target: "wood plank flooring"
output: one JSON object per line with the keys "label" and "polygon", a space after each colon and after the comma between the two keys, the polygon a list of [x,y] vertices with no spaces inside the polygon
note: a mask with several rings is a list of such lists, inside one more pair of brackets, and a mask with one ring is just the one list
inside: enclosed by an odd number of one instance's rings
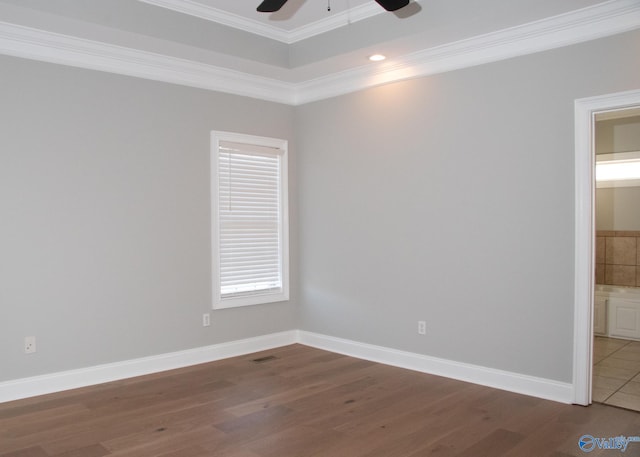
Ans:
{"label": "wood plank flooring", "polygon": [[[586,433],[598,438],[640,435],[640,413],[599,404],[586,407],[566,405],[361,360],[298,345],[293,345],[264,352],[182,369],[65,392],[0,404],[0,457],[216,457],[294,457],[298,456],[365,457],[527,457],[561,457],[586,455],[578,446],[578,439]],[[623,456],[640,456],[640,443],[631,442]],[[619,456],[619,450],[596,449],[589,456]]]}

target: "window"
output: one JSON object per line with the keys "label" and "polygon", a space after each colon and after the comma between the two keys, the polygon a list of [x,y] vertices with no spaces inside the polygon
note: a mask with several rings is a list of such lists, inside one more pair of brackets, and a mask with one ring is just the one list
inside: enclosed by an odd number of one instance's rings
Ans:
{"label": "window", "polygon": [[287,146],[287,141],[225,132],[213,131],[212,136],[211,165],[213,308],[218,309],[288,300],[289,296],[288,263]]}

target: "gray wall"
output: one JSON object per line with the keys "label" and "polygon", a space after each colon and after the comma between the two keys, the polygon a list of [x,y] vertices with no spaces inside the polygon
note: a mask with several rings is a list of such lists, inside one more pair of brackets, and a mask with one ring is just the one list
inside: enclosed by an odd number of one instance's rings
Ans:
{"label": "gray wall", "polygon": [[[600,188],[596,190],[596,229],[601,230],[640,231],[640,187]],[[595,138],[596,154],[618,152],[640,151],[640,116],[609,120],[596,122]]]}
{"label": "gray wall", "polygon": [[[574,99],[640,88],[640,31],[605,39],[439,75],[402,82],[302,106],[297,111],[301,301],[300,326],[306,330],[448,359],[569,382],[572,376],[574,249]],[[427,336],[417,335],[417,320],[427,321]]]}
{"label": "gray wall", "polygon": [[[156,82],[0,56],[0,301],[0,381],[208,345],[296,328],[294,306],[296,294],[294,286],[291,302],[212,312],[212,327],[202,328],[202,313],[211,311],[209,161],[210,130],[216,129],[293,139],[292,107]],[[293,285],[296,281],[295,197],[291,201]],[[23,337],[35,334],[39,351],[32,355],[23,355]],[[291,173],[295,175],[295,146],[291,145]],[[295,196],[295,179],[291,179],[291,194]]]}
{"label": "gray wall", "polygon": [[[0,56],[0,139],[0,381],[172,351],[297,328],[418,353],[570,382],[572,368],[574,201],[573,187],[574,99],[636,88],[640,85],[640,31],[538,54],[381,87],[294,108],[240,97]],[[292,291],[292,302],[213,312],[211,328],[201,328],[201,314],[210,310],[209,133],[212,128],[291,139]],[[22,353],[22,338],[28,334],[38,336],[38,352],[28,357]],[[417,336],[416,320],[427,320],[427,336]]]}

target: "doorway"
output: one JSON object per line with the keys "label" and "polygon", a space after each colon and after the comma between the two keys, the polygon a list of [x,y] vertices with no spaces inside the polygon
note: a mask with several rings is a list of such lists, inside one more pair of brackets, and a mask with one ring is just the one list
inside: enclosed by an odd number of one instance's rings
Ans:
{"label": "doorway", "polygon": [[638,272],[638,245],[640,234],[640,107],[595,114],[594,145],[596,174],[595,193],[595,267],[594,332],[592,401],[640,411],[640,276]]}
{"label": "doorway", "polygon": [[595,120],[597,115],[640,107],[640,90],[575,100],[575,202],[574,301],[574,329],[573,402],[585,406],[592,403],[593,351],[595,266]]}

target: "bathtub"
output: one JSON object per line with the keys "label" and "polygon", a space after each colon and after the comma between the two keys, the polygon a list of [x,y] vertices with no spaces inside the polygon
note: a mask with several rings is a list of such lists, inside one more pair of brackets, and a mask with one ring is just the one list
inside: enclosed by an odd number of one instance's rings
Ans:
{"label": "bathtub", "polygon": [[594,333],[598,335],[627,339],[640,340],[640,287],[631,287],[607,285],[596,285],[594,299]]}

